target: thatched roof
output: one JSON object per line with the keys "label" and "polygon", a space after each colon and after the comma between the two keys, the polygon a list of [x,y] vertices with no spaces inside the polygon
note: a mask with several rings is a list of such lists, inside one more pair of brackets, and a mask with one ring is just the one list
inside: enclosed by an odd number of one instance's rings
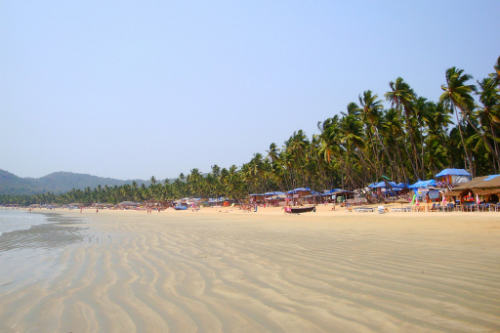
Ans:
{"label": "thatched roof", "polygon": [[493,176],[489,176],[477,177],[473,179],[469,182],[461,184],[460,185],[453,188],[453,191],[462,191],[466,189],[492,189],[499,188],[500,190],[500,175],[495,175]]}
{"label": "thatched roof", "polygon": [[454,191],[446,192],[445,195],[446,197],[457,196],[459,196],[460,195],[462,191],[458,191],[452,190]]}
{"label": "thatched roof", "polygon": [[489,189],[481,190],[481,189],[474,191],[476,194],[481,195],[490,195],[494,194],[499,195],[500,193],[500,188],[496,189]]}

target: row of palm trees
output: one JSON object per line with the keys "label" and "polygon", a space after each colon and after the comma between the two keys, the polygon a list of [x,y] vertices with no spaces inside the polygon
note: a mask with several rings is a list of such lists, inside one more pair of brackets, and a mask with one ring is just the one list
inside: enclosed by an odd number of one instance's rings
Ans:
{"label": "row of palm trees", "polygon": [[186,176],[182,173],[172,184],[167,180],[159,182],[152,176],[150,186],[132,184],[123,186],[76,189],[60,195],[49,193],[26,196],[0,195],[0,203],[17,203],[22,204],[59,202],[63,203],[78,202],[106,202],[115,203],[126,200],[138,201],[149,200],[161,201],[190,196],[206,198],[223,196],[238,200],[246,198],[248,194],[279,190],[283,191],[302,186],[317,190],[341,187],[347,189],[363,188],[369,183],[385,179],[408,183],[431,178],[442,168],[465,168],[474,176],[500,173],[500,56],[491,75],[474,84],[471,76],[454,66],[445,72],[446,83],[441,86],[442,94],[438,101],[430,101],[416,93],[409,84],[400,77],[389,83],[389,91],[383,95],[390,108],[385,109],[383,99],[369,89],[358,96],[358,101],[349,103],[344,111],[317,124],[320,132],[309,138],[302,130],[294,132],[281,148],[273,142],[265,154],[256,153],[249,162],[239,167],[234,165],[227,169],[214,165],[209,173],[204,174],[198,169],[194,169]]}

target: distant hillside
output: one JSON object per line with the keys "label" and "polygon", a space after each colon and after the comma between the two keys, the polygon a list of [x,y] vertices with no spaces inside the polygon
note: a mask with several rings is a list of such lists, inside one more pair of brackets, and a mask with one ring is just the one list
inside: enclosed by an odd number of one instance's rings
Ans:
{"label": "distant hillside", "polygon": [[[112,186],[118,185],[131,184],[134,180],[129,180],[125,181],[116,179],[99,177],[86,174],[82,174],[67,172],[56,172],[40,178],[21,178],[9,172],[0,169],[0,194],[33,194],[47,192],[51,192],[56,194],[66,192],[74,188],[79,189],[83,189],[87,187],[94,188],[99,185],[103,186],[107,185]],[[151,182],[142,180],[135,180],[139,185],[144,183],[147,187]]]}

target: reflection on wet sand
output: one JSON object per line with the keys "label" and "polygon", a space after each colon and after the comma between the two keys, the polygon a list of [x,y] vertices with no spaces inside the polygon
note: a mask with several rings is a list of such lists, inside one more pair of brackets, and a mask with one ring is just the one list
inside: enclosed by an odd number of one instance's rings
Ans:
{"label": "reflection on wet sand", "polygon": [[76,224],[82,224],[82,219],[71,217],[63,217],[57,214],[46,214],[49,223],[40,225],[36,225],[26,230],[18,230],[0,235],[0,252],[23,249],[53,249],[69,245],[75,243],[83,241],[84,237],[83,230],[88,228]]}

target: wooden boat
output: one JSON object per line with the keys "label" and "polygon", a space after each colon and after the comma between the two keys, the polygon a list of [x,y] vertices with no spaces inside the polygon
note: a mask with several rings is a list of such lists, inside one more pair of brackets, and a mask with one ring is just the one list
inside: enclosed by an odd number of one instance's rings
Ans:
{"label": "wooden boat", "polygon": [[308,207],[295,207],[297,208],[292,207],[291,209],[291,213],[294,214],[309,212],[315,210],[315,206],[312,206]]}
{"label": "wooden boat", "polygon": [[186,206],[174,206],[174,209],[177,210],[187,210],[188,207]]}

